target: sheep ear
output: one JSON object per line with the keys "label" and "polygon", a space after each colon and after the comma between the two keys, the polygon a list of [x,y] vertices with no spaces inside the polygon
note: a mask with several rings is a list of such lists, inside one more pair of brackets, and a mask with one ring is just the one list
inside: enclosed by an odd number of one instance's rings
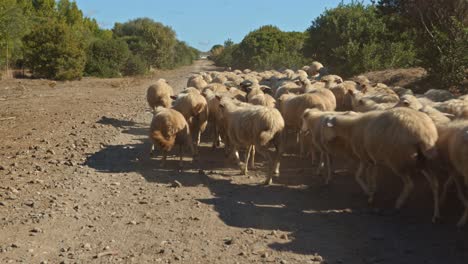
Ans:
{"label": "sheep ear", "polygon": [[250,87],[246,87],[244,88],[246,92],[250,93],[252,90],[252,88]]}
{"label": "sheep ear", "polygon": [[220,104],[219,107],[219,108],[224,109],[224,105]]}
{"label": "sheep ear", "polygon": [[173,95],[171,95],[170,98],[174,100],[178,99],[177,98],[177,96]]}
{"label": "sheep ear", "polygon": [[455,118],[455,115],[447,113],[442,113],[443,115],[447,117],[453,119],[451,118]]}
{"label": "sheep ear", "polygon": [[354,96],[355,94],[356,93],[352,90],[348,90],[348,94],[351,94],[349,95]]}
{"label": "sheep ear", "polygon": [[217,95],[215,95],[215,98],[220,101],[221,101],[221,96]]}
{"label": "sheep ear", "polygon": [[338,79],[336,82],[339,84],[343,82],[341,79]]}
{"label": "sheep ear", "polygon": [[408,100],[404,100],[402,101],[403,105],[407,106],[411,105],[410,104]]}

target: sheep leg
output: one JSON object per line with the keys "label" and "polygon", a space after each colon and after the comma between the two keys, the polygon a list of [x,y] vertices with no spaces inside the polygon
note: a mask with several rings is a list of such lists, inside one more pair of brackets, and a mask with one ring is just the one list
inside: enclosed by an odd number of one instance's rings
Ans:
{"label": "sheep leg", "polygon": [[257,146],[256,148],[257,152],[261,155],[268,161],[268,165],[267,178],[264,183],[264,185],[269,185],[272,183],[273,171],[273,159],[268,149],[269,148],[267,148],[263,146]]}
{"label": "sheep leg", "polygon": [[322,171],[323,162],[324,158],[324,153],[320,152],[319,155],[319,163],[316,169],[316,170],[315,174],[318,175],[320,175]]}
{"label": "sheep leg", "polygon": [[430,186],[433,193],[434,205],[434,210],[432,220],[433,224],[434,223],[440,218],[439,201],[439,184],[437,178],[431,173],[424,170],[422,172],[426,178],[429,183]]}
{"label": "sheep leg", "polygon": [[376,191],[377,185],[377,178],[379,170],[379,166],[377,165],[371,165],[367,167],[367,173],[366,173],[368,177],[367,182],[368,180],[367,184],[369,193],[368,196],[368,203],[371,204],[373,203]]}
{"label": "sheep leg", "polygon": [[149,150],[149,155],[150,159],[151,157],[155,157],[156,156],[155,149],[156,149],[155,144],[151,142],[151,144]]}
{"label": "sheep leg", "polygon": [[323,152],[323,156],[325,157],[324,162],[324,166],[326,173],[325,180],[325,184],[328,185],[330,181],[332,176],[331,167],[331,159],[329,154],[325,152]]}
{"label": "sheep leg", "polygon": [[214,125],[213,128],[213,138],[212,149],[216,149],[216,147],[219,147],[219,136],[218,129],[216,125]]}
{"label": "sheep leg", "polygon": [[179,168],[182,168],[183,158],[183,147],[181,143],[179,146]]}
{"label": "sheep leg", "polygon": [[455,183],[457,191],[458,196],[460,200],[463,204],[465,208],[462,216],[457,223],[457,227],[461,227],[465,225],[468,219],[468,201],[465,194],[465,187],[463,184],[463,180],[461,183],[457,175],[454,174],[449,177],[452,178]]}
{"label": "sheep leg", "polygon": [[444,204],[447,198],[448,192],[450,187],[453,185],[454,181],[453,176],[449,176],[449,177],[445,183],[444,185],[442,194],[440,200],[441,204]]}
{"label": "sheep leg", "polygon": [[402,191],[396,202],[395,207],[397,209],[401,209],[402,205],[403,206],[414,187],[414,184],[409,174],[398,172],[400,173],[396,173],[402,178],[404,186]]}
{"label": "sheep leg", "polygon": [[250,147],[250,168],[253,169],[255,168],[255,147],[256,146],[252,145]]}
{"label": "sheep leg", "polygon": [[359,167],[355,175],[355,179],[356,181],[364,192],[365,194],[369,196],[370,194],[367,184],[363,182],[363,177],[365,174],[366,165],[362,162],[360,162],[359,165]]}
{"label": "sheep leg", "polygon": [[165,168],[167,159],[168,152],[166,151],[162,151],[162,158],[160,166],[161,168]]}
{"label": "sheep leg", "polygon": [[247,175],[248,171],[248,164],[250,156],[253,146],[254,145],[250,145],[246,151],[245,153],[245,157],[244,166],[241,166],[241,172],[243,175]]}

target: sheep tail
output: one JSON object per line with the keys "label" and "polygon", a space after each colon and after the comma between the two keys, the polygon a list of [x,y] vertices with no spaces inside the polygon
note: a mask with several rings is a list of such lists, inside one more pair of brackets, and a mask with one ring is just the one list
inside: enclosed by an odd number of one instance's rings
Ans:
{"label": "sheep tail", "polygon": [[170,151],[174,145],[175,141],[175,137],[166,137],[158,130],[150,132],[150,136],[153,141],[158,143],[158,145],[160,145],[162,149],[166,151]]}
{"label": "sheep tail", "polygon": [[418,159],[420,162],[422,166],[432,165],[430,163],[430,161],[434,161],[438,156],[438,152],[435,145],[429,145],[421,143],[418,147]]}
{"label": "sheep tail", "polygon": [[268,130],[265,130],[261,132],[259,136],[259,141],[260,145],[264,146],[268,144],[275,135],[274,135],[272,131]]}
{"label": "sheep tail", "polygon": [[203,111],[204,105],[202,104],[197,104],[193,109],[193,116],[197,116]]}

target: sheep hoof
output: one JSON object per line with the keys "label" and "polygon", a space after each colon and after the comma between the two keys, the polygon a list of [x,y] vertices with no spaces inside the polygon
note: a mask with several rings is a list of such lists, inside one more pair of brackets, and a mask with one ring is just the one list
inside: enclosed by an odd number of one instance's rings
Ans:
{"label": "sheep hoof", "polygon": [[273,184],[272,183],[272,179],[270,178],[264,181],[266,182],[262,183],[266,186]]}

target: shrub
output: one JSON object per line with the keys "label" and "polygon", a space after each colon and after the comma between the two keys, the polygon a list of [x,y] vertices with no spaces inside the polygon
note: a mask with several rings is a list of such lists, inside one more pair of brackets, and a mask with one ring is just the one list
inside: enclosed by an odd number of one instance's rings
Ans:
{"label": "shrub", "polygon": [[305,56],[320,61],[329,67],[332,71],[345,76],[351,76],[366,71],[397,67],[406,67],[414,65],[417,61],[415,48],[412,37],[411,32],[407,31],[396,34],[389,30],[383,18],[377,14],[377,9],[373,6],[366,6],[361,3],[352,3],[347,5],[341,4],[337,7],[326,11],[314,21],[307,31],[308,35],[304,49]]}
{"label": "shrub", "polygon": [[131,54],[125,64],[123,69],[122,70],[122,74],[126,76],[142,75],[147,73],[149,68],[145,61],[138,55],[135,55]]}
{"label": "shrub", "polygon": [[123,40],[115,39],[110,39],[106,40],[98,39],[91,43],[88,49],[87,56],[87,63],[85,69],[86,74],[99,77],[116,77],[120,76],[120,72],[127,61],[130,54],[127,44]]}
{"label": "shrub", "polygon": [[69,80],[81,78],[84,70],[86,55],[85,57],[83,36],[75,31],[62,20],[51,19],[46,22],[39,24],[24,38],[25,50],[25,62],[30,68],[35,77],[46,78],[61,80]]}

